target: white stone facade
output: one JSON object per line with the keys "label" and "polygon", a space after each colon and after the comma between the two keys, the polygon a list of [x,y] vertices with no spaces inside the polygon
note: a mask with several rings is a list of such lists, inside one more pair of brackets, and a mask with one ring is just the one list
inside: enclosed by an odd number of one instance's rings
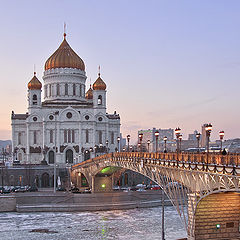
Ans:
{"label": "white stone facade", "polygon": [[[93,99],[85,99],[85,93],[86,89],[85,85],[86,77],[85,71],[79,69],[69,68],[53,68],[45,71],[43,77],[44,83],[43,85],[44,99],[43,103],[41,100],[42,89],[28,89],[28,113],[24,114],[16,114],[12,111],[12,133],[13,157],[21,163],[25,164],[39,164],[44,160],[49,164],[53,164],[56,149],[56,163],[63,167],[66,163],[74,164],[95,156],[108,152],[114,152],[117,147],[117,137],[120,136],[120,118],[118,114],[106,114],[106,90],[93,90]],[[101,101],[98,100],[101,95]]]}

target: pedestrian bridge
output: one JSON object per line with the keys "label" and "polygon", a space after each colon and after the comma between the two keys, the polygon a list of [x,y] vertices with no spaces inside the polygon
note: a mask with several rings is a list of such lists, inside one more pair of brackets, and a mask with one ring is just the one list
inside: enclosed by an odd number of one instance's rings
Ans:
{"label": "pedestrian bridge", "polygon": [[93,192],[104,191],[112,191],[113,173],[122,169],[129,169],[144,175],[148,177],[162,187],[165,193],[172,202],[180,216],[188,233],[188,239],[240,239],[240,155],[235,155],[229,154],[225,155],[209,153],[156,153],[134,152],[122,152],[118,153],[109,153],[80,163],[73,166],[71,176],[74,183],[78,186],[80,173],[85,176]]}

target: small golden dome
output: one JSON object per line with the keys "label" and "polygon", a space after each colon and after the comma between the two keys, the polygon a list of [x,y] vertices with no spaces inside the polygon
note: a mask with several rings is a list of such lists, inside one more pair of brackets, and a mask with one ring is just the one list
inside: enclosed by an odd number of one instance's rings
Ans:
{"label": "small golden dome", "polygon": [[42,84],[38,79],[36,76],[36,72],[34,72],[34,76],[33,77],[28,84],[28,89],[31,90],[41,90],[42,86]]}
{"label": "small golden dome", "polygon": [[60,46],[59,47],[48,59],[45,64],[45,70],[57,68],[74,68],[79,69],[83,71],[85,71],[85,66],[83,60],[75,53],[66,40],[66,35],[64,32],[64,39]]}
{"label": "small golden dome", "polygon": [[98,74],[99,76],[95,82],[94,82],[93,86],[93,90],[106,90],[106,86],[105,82],[101,79],[100,74],[101,73]]}
{"label": "small golden dome", "polygon": [[91,84],[90,87],[88,91],[87,91],[85,96],[87,100],[88,99],[93,99],[93,91],[91,87]]}

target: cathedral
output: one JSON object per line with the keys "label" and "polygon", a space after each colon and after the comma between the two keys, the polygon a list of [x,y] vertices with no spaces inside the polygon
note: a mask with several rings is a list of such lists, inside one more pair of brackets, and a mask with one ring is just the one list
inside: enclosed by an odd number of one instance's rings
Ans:
{"label": "cathedral", "polygon": [[[28,84],[28,110],[26,114],[17,114],[12,111],[11,120],[12,130],[13,160],[21,164],[47,164],[52,165],[56,161],[57,166],[65,166],[65,164],[75,164],[88,159],[102,154],[116,151],[118,147],[117,139],[120,135],[120,116],[115,112],[109,115],[106,111],[106,85],[102,78],[99,71],[97,79],[90,88],[86,91],[86,78],[85,65],[82,59],[75,53],[66,40],[66,35],[64,32],[64,38],[59,48],[46,60],[43,81],[43,86],[37,77],[35,71],[33,77]],[[42,100],[42,89],[44,95]]]}

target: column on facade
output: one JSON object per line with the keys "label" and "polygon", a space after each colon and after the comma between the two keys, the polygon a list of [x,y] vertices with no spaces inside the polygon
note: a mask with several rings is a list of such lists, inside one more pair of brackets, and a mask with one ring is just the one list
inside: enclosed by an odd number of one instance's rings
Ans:
{"label": "column on facade", "polygon": [[79,141],[78,139],[79,147],[78,160],[80,163],[83,159],[82,156],[81,149],[83,145],[83,139],[82,135],[83,137],[82,132],[82,123],[83,122],[79,121],[79,132],[78,137]]}
{"label": "column on facade", "polygon": [[60,122],[58,121],[57,121],[56,125],[57,123],[56,130],[57,130],[56,137],[56,148],[57,146],[56,153],[56,163],[57,163],[61,162],[60,155],[61,157],[60,152],[60,143],[61,139],[60,132]]}
{"label": "column on facade", "polygon": [[29,129],[29,123],[25,124],[27,125],[27,138],[26,149],[27,159],[27,163],[29,163],[30,159],[30,155],[29,157],[30,152],[30,148],[29,144],[30,144]]}
{"label": "column on facade", "polygon": [[43,122],[42,137],[42,148],[43,160],[47,160],[45,158],[45,153],[46,155],[45,150],[45,133],[46,129],[44,128],[46,128],[46,124],[44,119],[43,118]]}

